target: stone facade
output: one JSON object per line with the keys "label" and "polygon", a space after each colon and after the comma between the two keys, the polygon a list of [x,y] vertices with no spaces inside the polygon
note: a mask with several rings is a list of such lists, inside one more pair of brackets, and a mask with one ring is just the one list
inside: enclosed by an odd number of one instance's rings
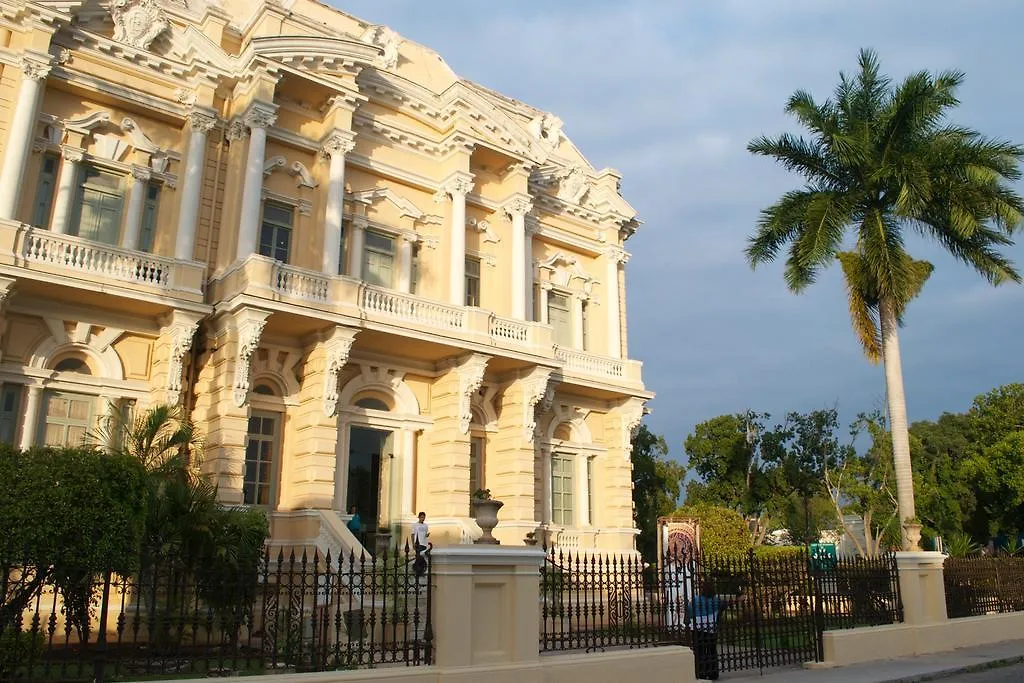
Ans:
{"label": "stone facade", "polygon": [[[264,506],[270,516],[275,543],[356,549],[386,527],[392,538],[405,538],[417,510],[428,512],[436,545],[466,542],[481,533],[468,514],[472,490],[485,487],[505,502],[496,536],[509,545],[536,531],[551,543],[592,551],[633,549],[629,439],[647,399],[639,362],[626,357],[624,246],[639,224],[620,194],[618,172],[593,169],[563,132],[558,118],[459,78],[430,49],[317,2],[129,0],[112,4],[70,0],[0,0],[0,437],[22,446],[77,442],[112,409],[128,414],[160,401],[179,404],[200,423],[206,438],[201,467],[216,479],[224,503]],[[356,538],[343,524],[354,503],[368,528]]]}

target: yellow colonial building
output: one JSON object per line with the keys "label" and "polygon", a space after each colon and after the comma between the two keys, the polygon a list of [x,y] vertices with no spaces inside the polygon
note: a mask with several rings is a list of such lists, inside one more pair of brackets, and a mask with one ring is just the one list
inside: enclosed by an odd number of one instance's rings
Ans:
{"label": "yellow colonial building", "polygon": [[[563,132],[559,118],[457,77],[434,51],[313,0],[0,0],[0,382],[0,437],[21,446],[78,443],[110,409],[139,410],[158,402],[180,404],[201,426],[206,439],[202,468],[216,479],[224,503],[265,507],[275,544],[311,543],[324,550],[357,549],[381,527],[402,538],[419,510],[427,511],[435,544],[465,542],[481,533],[470,516],[470,493],[484,487],[505,503],[495,535],[507,544],[521,544],[528,531],[577,550],[633,549],[629,438],[648,398],[638,361],[628,359],[623,272],[626,240],[637,227],[635,212],[620,196],[616,170],[594,170]],[[354,505],[369,533],[357,538],[344,525]]]}

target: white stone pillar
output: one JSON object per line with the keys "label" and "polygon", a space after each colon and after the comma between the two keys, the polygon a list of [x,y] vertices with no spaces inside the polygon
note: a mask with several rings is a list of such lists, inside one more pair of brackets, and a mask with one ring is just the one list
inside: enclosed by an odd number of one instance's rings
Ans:
{"label": "white stone pillar", "polygon": [[607,314],[607,324],[608,356],[615,358],[621,357],[621,308],[619,284],[619,264],[628,261],[628,255],[618,246],[607,249],[604,255],[606,260],[605,295]]}
{"label": "white stone pillar", "polygon": [[461,306],[465,305],[465,247],[466,225],[466,195],[473,189],[473,175],[465,172],[457,172],[448,178],[442,186],[439,194],[446,195],[451,199],[450,250],[450,259],[449,304]]}
{"label": "white stone pillar", "polygon": [[324,224],[322,268],[325,275],[334,276],[340,273],[341,237],[344,206],[345,178],[345,155],[355,148],[351,133],[344,131],[334,131],[323,143],[322,152],[330,161],[326,208]]}
{"label": "white stone pillar", "polygon": [[137,166],[133,166],[131,170],[132,184],[130,189],[125,230],[122,242],[122,246],[127,249],[138,250],[146,196],[151,175],[149,169]]}
{"label": "white stone pillar", "polygon": [[543,479],[542,484],[543,500],[542,515],[543,517],[542,522],[546,525],[552,524],[553,513],[552,470],[551,453],[546,449],[541,449],[542,471],[542,475]]}
{"label": "white stone pillar", "polygon": [[203,186],[208,134],[217,124],[217,117],[209,113],[193,110],[189,115],[190,135],[181,188],[178,225],[176,238],[175,257],[181,260],[193,260],[194,256],[198,218]]}
{"label": "white stone pillar", "polygon": [[24,420],[22,426],[20,442],[19,446],[21,450],[26,450],[35,445],[36,433],[39,420],[39,412],[42,387],[34,384],[29,386]]}
{"label": "white stone pillar", "polygon": [[267,129],[276,122],[276,107],[258,102],[252,106],[244,117],[244,123],[250,130],[250,138],[243,187],[236,259],[243,260],[256,252],[260,225],[263,181],[266,149]]}
{"label": "white stone pillar", "polygon": [[60,234],[67,234],[69,229],[74,198],[76,194],[79,171],[79,165],[84,159],[85,150],[64,145],[62,149],[62,159],[58,182],[55,195],[53,215],[51,221],[51,231]]}
{"label": "white stone pillar", "polygon": [[583,319],[583,303],[585,296],[581,294],[573,294],[570,298],[571,316],[573,328],[573,347],[583,351],[584,342]]}
{"label": "white stone pillar", "polygon": [[410,516],[414,514],[415,469],[416,432],[412,430],[403,430],[402,471],[402,495],[400,517]]}
{"label": "white stone pillar", "polygon": [[410,293],[412,290],[412,274],[413,254],[414,246],[418,240],[418,236],[411,234],[404,234],[400,236],[399,247],[399,290],[404,293]]}
{"label": "white stone pillar", "polygon": [[532,249],[528,249],[528,243],[532,241],[526,230],[526,215],[532,210],[533,206],[529,197],[517,196],[510,200],[504,208],[512,223],[512,280],[511,284],[512,316],[522,320],[528,320],[531,313],[527,306],[527,301],[532,300],[532,279],[528,275],[528,271],[532,270],[529,259]]}
{"label": "white stone pillar", "polygon": [[14,100],[14,110],[7,133],[3,163],[0,169],[0,220],[15,220],[19,201],[22,191],[26,164],[33,142],[39,107],[46,79],[51,69],[50,64],[42,59],[24,56],[21,59],[22,79],[17,95]]}
{"label": "white stone pillar", "polygon": [[348,253],[348,275],[353,278],[358,279],[362,279],[362,266],[366,221],[362,218],[355,218],[352,222],[349,238]]}

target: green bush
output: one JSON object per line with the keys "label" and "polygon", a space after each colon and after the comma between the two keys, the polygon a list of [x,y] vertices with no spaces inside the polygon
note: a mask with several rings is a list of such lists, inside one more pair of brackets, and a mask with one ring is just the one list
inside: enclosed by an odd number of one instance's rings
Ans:
{"label": "green bush", "polygon": [[732,556],[744,554],[752,548],[751,534],[743,517],[736,511],[728,508],[707,504],[686,505],[678,509],[672,516],[699,519],[700,525],[701,549],[706,556]]}
{"label": "green bush", "polygon": [[44,638],[41,633],[23,632],[9,628],[0,635],[0,680],[8,680],[13,678],[19,667],[29,666],[42,655],[44,647]]}

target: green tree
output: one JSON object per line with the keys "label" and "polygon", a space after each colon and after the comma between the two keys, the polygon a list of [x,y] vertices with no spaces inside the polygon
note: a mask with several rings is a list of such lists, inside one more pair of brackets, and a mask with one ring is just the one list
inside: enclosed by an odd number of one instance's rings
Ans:
{"label": "green tree", "polygon": [[699,520],[701,550],[705,555],[722,556],[740,555],[752,549],[751,535],[745,520],[737,511],[725,507],[702,503],[685,505],[674,512],[673,516]]}
{"label": "green tree", "polygon": [[967,416],[959,413],[945,413],[936,421],[916,421],[910,428],[910,442],[914,473],[918,515],[928,534],[941,536],[948,539],[968,526],[977,509],[977,496],[973,485],[965,473],[964,464],[971,448]]}
{"label": "green tree", "polygon": [[639,530],[638,549],[644,558],[652,562],[656,560],[657,546],[657,517],[668,515],[675,509],[680,493],[682,479],[685,472],[683,466],[667,458],[669,450],[663,437],[654,434],[643,423],[632,436],[632,472],[634,511],[635,522]]}
{"label": "green tree", "polygon": [[947,113],[959,104],[955,92],[965,78],[961,72],[913,73],[897,86],[880,74],[877,56],[870,50],[861,50],[857,76],[841,75],[833,97],[819,104],[804,90],[790,96],[786,109],[811,134],[809,139],[788,134],[752,140],[748,148],[752,153],[771,157],[806,179],[804,188],[789,192],[762,213],[756,233],[745,251],[752,266],[774,261],[783,245],[789,245],[784,274],[788,287],[798,294],[815,281],[820,270],[838,260],[845,280],[853,326],[869,360],[884,362],[890,425],[892,429],[900,518],[916,518],[908,428],[897,330],[908,304],[921,290],[934,266],[911,257],[904,246],[907,231],[931,238],[994,285],[1022,280],[1010,261],[999,252],[1021,224],[1024,203],[1005,181],[1018,179],[1024,148],[983,137],[979,132],[947,123]]}

